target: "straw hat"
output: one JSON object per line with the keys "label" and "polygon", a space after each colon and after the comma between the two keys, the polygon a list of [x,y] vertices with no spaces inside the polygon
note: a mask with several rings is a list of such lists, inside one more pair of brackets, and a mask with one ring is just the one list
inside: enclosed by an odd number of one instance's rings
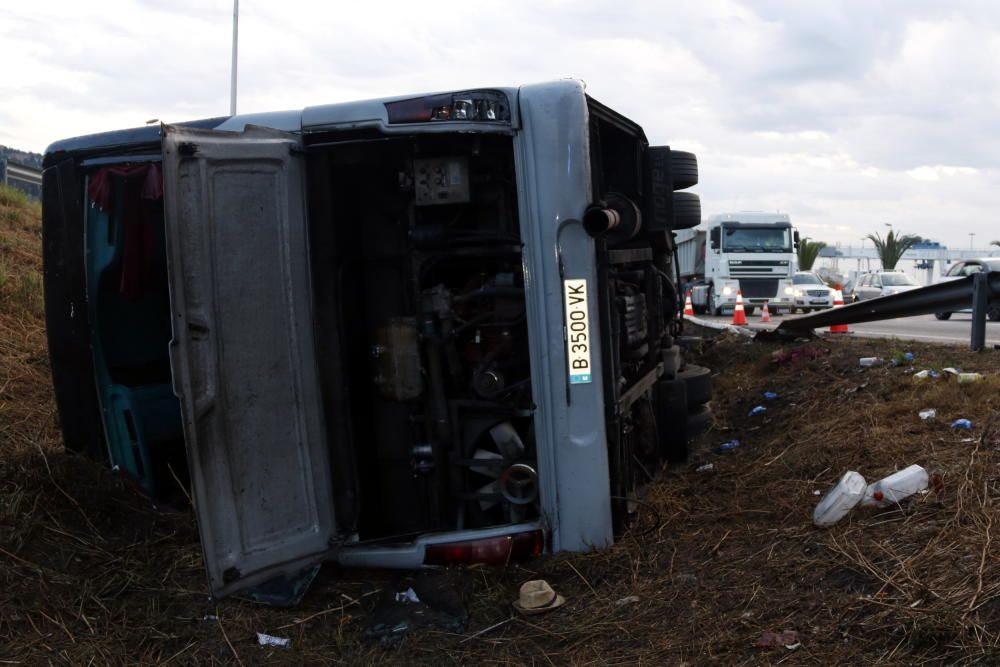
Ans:
{"label": "straw hat", "polygon": [[557,594],[545,580],[530,580],[520,586],[519,599],[513,602],[513,606],[519,612],[526,615],[538,614],[553,610],[565,604],[565,598]]}

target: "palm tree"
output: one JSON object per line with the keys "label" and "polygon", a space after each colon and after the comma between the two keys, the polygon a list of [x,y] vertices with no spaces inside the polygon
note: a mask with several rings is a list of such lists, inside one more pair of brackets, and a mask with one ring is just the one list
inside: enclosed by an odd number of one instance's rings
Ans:
{"label": "palm tree", "polygon": [[875,246],[883,266],[885,270],[893,270],[905,251],[918,241],[918,237],[914,235],[900,235],[895,233],[891,228],[884,240],[877,233],[867,235],[867,238],[871,240]]}
{"label": "palm tree", "polygon": [[826,242],[809,240],[806,236],[800,242],[797,251],[799,270],[804,271],[810,271],[820,251],[827,246]]}

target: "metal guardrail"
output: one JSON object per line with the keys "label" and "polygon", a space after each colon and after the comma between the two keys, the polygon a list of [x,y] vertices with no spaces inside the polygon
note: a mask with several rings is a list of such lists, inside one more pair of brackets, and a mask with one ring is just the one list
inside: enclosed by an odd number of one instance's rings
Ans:
{"label": "metal guardrail", "polygon": [[986,313],[991,303],[1000,303],[1000,272],[985,272],[957,280],[945,282],[905,292],[826,310],[813,314],[785,318],[772,333],[792,335],[813,329],[838,324],[851,324],[961,310],[972,307],[973,313],[970,348],[975,351],[982,350],[985,345],[985,331]]}

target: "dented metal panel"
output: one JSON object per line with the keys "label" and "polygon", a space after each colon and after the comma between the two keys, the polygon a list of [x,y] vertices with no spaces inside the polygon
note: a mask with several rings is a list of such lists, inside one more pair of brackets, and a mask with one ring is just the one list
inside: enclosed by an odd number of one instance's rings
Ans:
{"label": "dented metal panel", "polygon": [[304,164],[299,137],[260,128],[234,133],[165,126],[163,142],[164,190],[173,330],[171,361],[175,392],[181,401],[188,458],[211,590],[217,597],[239,592],[275,577],[292,576],[323,558],[336,535],[328,457],[315,360],[304,190]]}

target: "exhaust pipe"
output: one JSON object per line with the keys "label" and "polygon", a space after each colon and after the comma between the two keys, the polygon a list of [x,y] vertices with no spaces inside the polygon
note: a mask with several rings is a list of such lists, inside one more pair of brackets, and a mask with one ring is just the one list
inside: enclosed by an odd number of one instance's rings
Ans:
{"label": "exhaust pipe", "polygon": [[637,205],[631,200],[623,195],[615,193],[610,193],[605,201],[598,203],[587,208],[582,219],[584,230],[594,238],[605,238],[610,242],[619,242],[629,240],[635,237],[642,228],[641,214]]}

